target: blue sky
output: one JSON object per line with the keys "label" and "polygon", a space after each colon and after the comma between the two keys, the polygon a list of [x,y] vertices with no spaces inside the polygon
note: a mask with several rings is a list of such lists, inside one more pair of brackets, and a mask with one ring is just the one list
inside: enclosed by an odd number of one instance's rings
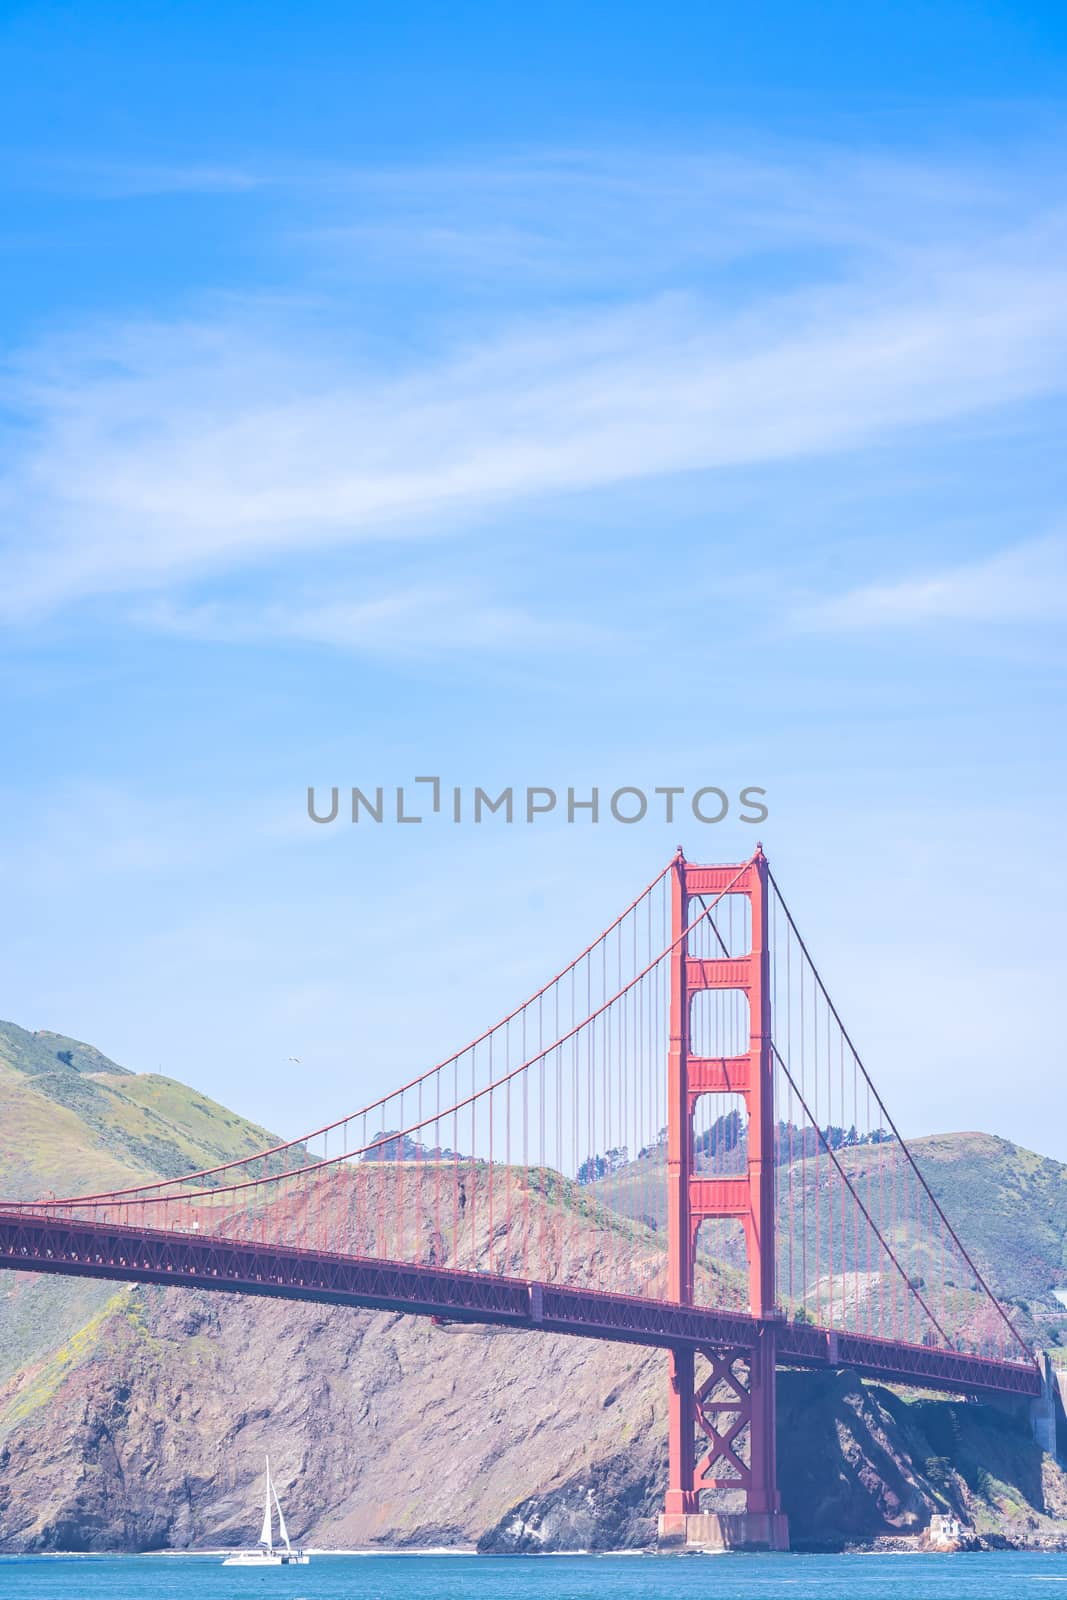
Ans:
{"label": "blue sky", "polygon": [[429,772],[462,786],[762,785],[769,793],[764,842],[861,1050],[908,1131],[984,1126],[1067,1159],[1054,995],[1062,987],[1064,623],[1067,619],[1067,185],[1063,179],[1067,23],[1053,6],[623,6],[197,6],[3,6],[0,498],[4,1016],[88,1038],[131,1067],[172,1072],[290,1134],[448,1052],[564,964],[683,843],[692,859],[740,859],[755,842],[744,824],[467,826],[316,828],[304,816],[306,785],[389,785]]}

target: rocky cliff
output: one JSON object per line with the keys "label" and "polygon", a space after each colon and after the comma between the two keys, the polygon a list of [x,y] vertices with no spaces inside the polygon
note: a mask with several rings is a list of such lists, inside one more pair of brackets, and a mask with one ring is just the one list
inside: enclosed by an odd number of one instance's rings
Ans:
{"label": "rocky cliff", "polygon": [[[0,1548],[8,1550],[180,1548],[249,1542],[255,1537],[262,1455],[269,1448],[293,1532],[308,1543],[331,1546],[476,1544],[495,1551],[636,1546],[651,1540],[665,1479],[665,1359],[661,1354],[544,1335],[430,1324],[427,1320],[188,1291],[113,1286],[2,1273],[0,1277]],[[785,1499],[796,1543],[825,1547],[919,1530],[934,1510],[954,1512],[980,1533],[1022,1540],[1056,1537],[1067,1505],[1065,1476],[1034,1445],[1024,1418],[982,1406],[903,1395],[838,1374],[784,1373],[780,1379],[780,1456]],[[38,1130],[42,1189],[66,1159],[110,1184],[116,1171],[180,1170],[192,1148],[236,1154],[264,1132],[179,1085],[135,1077],[58,1035],[15,1037],[23,1064],[4,1064],[0,1037],[0,1141],[13,1140],[12,1128]],[[36,1170],[31,1141],[20,1146],[19,1189],[31,1193]],[[12,1188],[8,1161],[0,1190]]]}

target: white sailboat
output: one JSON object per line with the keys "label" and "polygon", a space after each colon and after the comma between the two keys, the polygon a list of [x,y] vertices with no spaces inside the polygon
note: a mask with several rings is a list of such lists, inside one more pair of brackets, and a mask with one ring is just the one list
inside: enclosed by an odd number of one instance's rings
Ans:
{"label": "white sailboat", "polygon": [[[271,1474],[268,1455],[266,1459],[266,1484],[263,1522],[258,1546],[254,1551],[238,1552],[225,1557],[223,1564],[230,1566],[277,1566],[295,1564],[308,1564],[309,1556],[299,1549],[293,1550],[289,1539],[283,1514]],[[275,1546],[273,1540],[273,1513],[276,1508],[277,1512],[280,1539],[284,1548]]]}

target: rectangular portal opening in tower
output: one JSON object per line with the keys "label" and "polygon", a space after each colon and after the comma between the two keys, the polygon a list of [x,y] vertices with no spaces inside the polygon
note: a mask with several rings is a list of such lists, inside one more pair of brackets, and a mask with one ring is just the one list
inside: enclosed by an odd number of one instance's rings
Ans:
{"label": "rectangular portal opening in tower", "polygon": [[749,1310],[748,1271],[746,1241],[743,1222],[740,1217],[704,1217],[697,1227],[695,1242],[693,1300],[699,1306],[716,1306],[726,1310],[743,1313]]}
{"label": "rectangular portal opening in tower", "polygon": [[727,1057],[743,1055],[749,1051],[751,1027],[750,1006],[747,994],[741,989],[709,989],[697,990],[690,999],[690,1053],[695,1056],[714,1057]]}
{"label": "rectangular portal opening in tower", "polygon": [[747,1171],[747,1110],[744,1097],[740,1094],[722,1093],[701,1094],[694,1103],[691,1127],[692,1138],[691,1169],[694,1177],[712,1178],[742,1176]]}
{"label": "rectangular portal opening in tower", "polygon": [[690,896],[687,909],[688,941],[688,955],[702,959],[739,958],[749,955],[752,948],[752,928],[751,901],[748,894],[731,893],[717,900],[712,896]]}

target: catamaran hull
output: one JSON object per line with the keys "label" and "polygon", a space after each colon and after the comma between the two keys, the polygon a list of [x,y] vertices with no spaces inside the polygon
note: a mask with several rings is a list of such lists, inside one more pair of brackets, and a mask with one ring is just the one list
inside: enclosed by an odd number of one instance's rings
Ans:
{"label": "catamaran hull", "polygon": [[253,1567],[308,1564],[310,1557],[303,1553],[294,1552],[292,1553],[259,1553],[237,1554],[224,1558],[222,1565]]}

